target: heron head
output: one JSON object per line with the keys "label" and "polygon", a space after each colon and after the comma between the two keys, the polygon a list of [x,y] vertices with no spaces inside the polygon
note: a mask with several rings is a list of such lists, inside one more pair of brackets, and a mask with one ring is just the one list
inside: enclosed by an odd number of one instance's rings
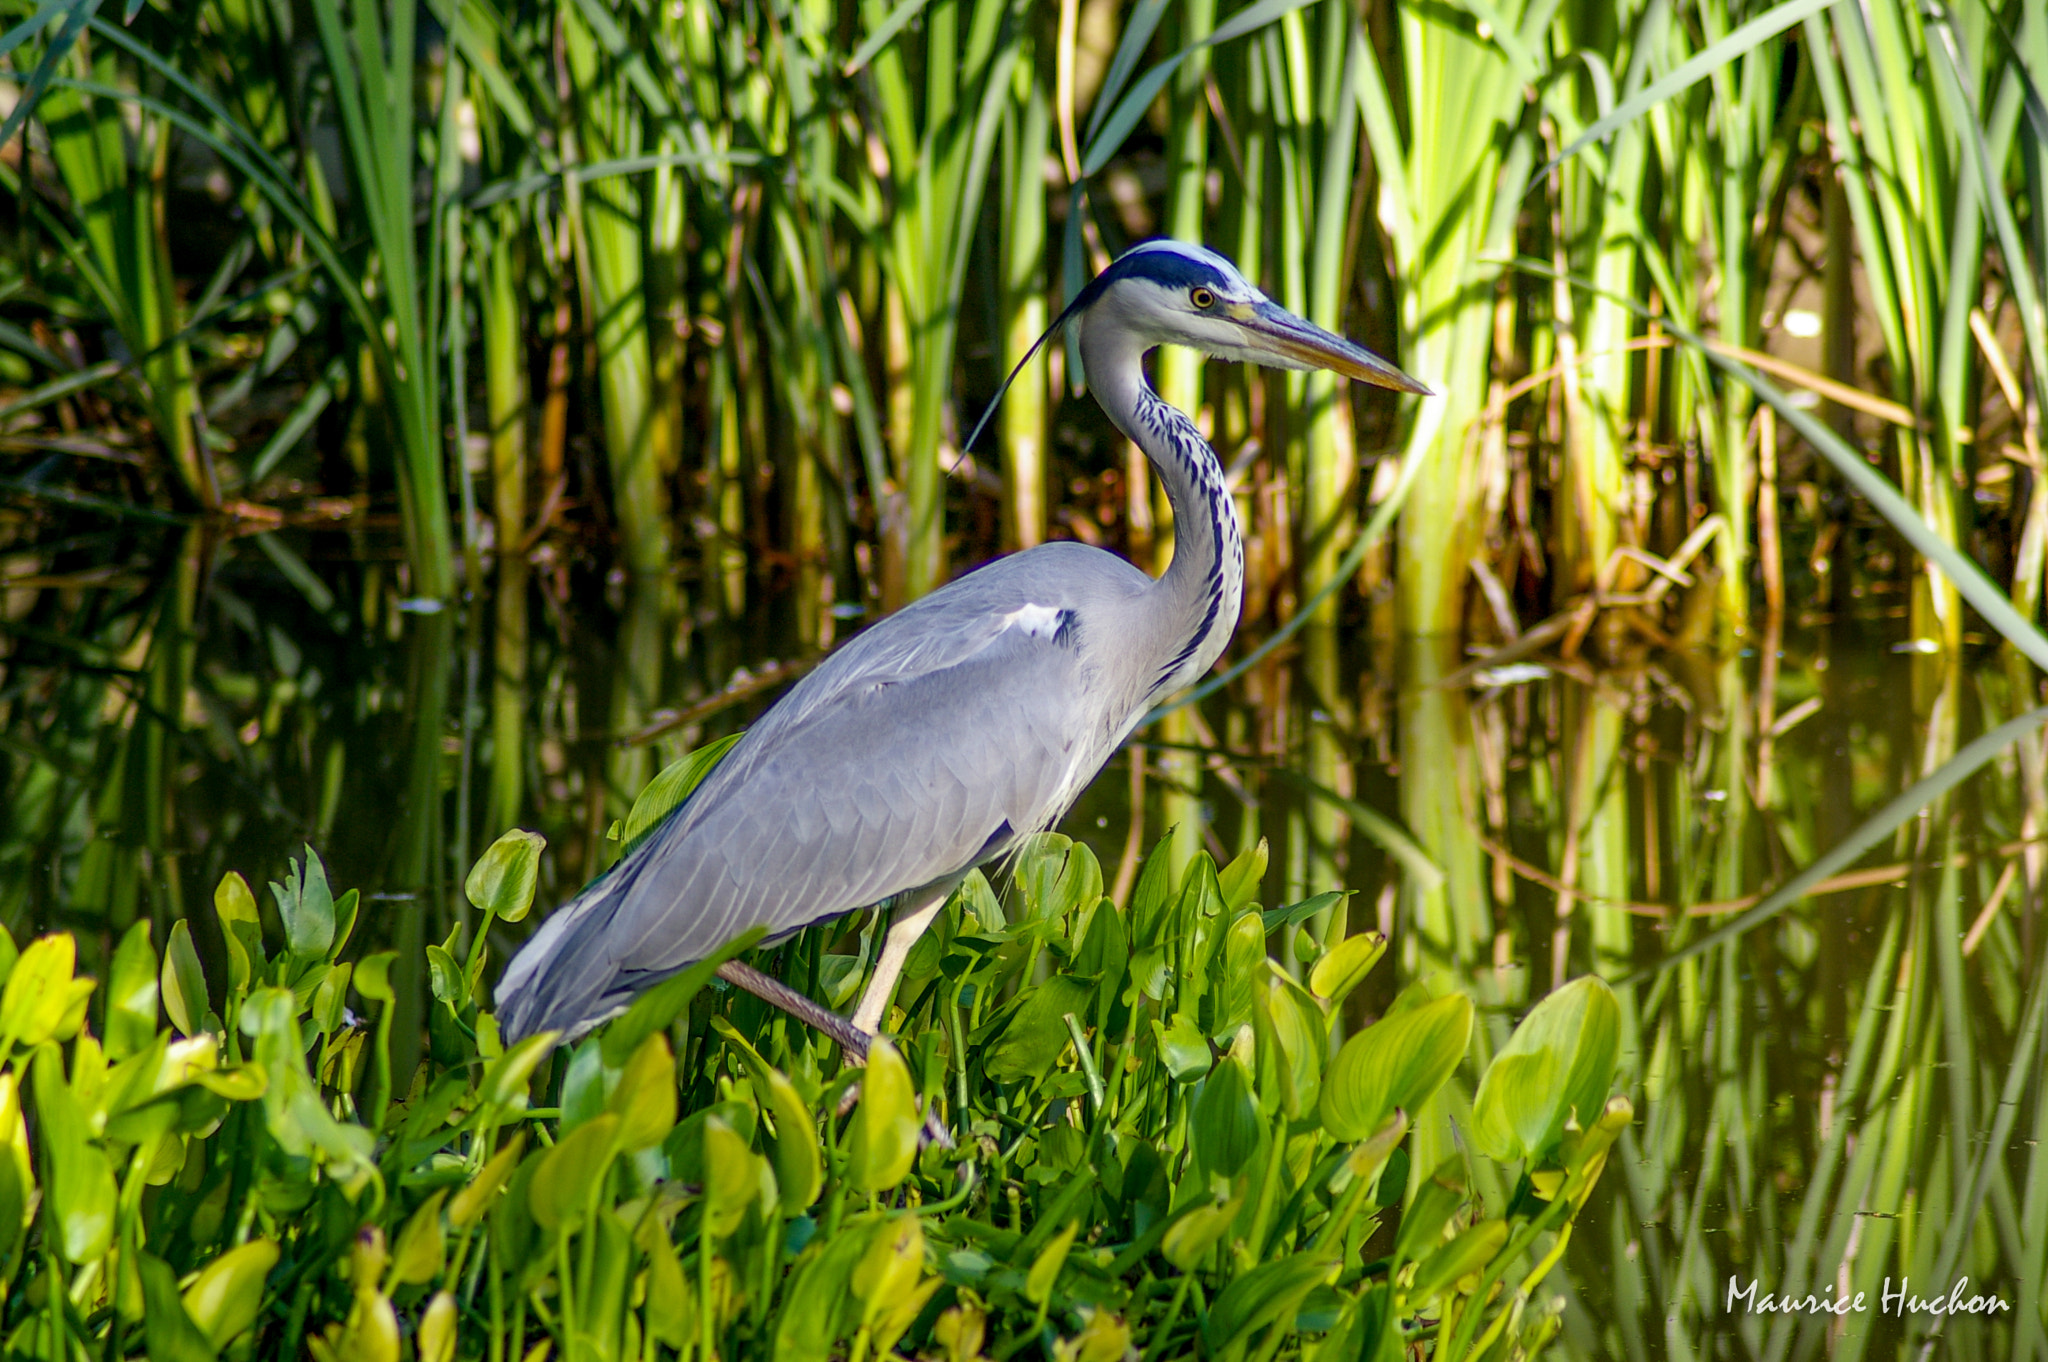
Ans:
{"label": "heron head", "polygon": [[1359,381],[1404,392],[1429,395],[1431,390],[1374,354],[1291,313],[1269,299],[1223,257],[1200,246],[1164,239],[1143,243],[1125,252],[1078,296],[1066,314],[1089,326],[1106,323],[1124,327],[1147,344],[1179,344],[1225,359],[1293,370],[1330,370]]}

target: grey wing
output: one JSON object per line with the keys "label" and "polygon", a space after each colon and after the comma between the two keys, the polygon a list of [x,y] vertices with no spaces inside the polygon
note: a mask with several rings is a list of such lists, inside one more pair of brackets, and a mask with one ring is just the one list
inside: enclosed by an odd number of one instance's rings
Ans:
{"label": "grey wing", "polygon": [[788,696],[738,745],[672,821],[575,903],[553,916],[508,969],[499,990],[500,1020],[510,1036],[595,1021],[639,989],[757,925],[775,936],[962,873],[1020,835],[1051,824],[1106,758],[1117,719],[1105,710],[1075,610],[1026,605],[1021,617],[1012,610],[907,611],[843,649]]}

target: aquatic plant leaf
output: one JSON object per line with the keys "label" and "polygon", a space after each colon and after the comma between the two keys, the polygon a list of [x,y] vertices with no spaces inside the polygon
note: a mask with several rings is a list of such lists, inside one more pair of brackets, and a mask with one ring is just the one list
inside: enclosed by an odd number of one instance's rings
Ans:
{"label": "aquatic plant leaf", "polygon": [[870,1048],[861,1093],[850,1127],[846,1175],[851,1185],[862,1192],[877,1193],[895,1188],[908,1174],[916,1155],[921,1122],[916,1107],[910,1072],[893,1044],[883,1037]]}
{"label": "aquatic plant leaf", "polygon": [[182,1304],[191,1322],[206,1335],[214,1348],[222,1348],[255,1325],[265,1303],[264,1283],[282,1255],[278,1243],[257,1237],[229,1250],[207,1264],[183,1293]]}
{"label": "aquatic plant leaf", "polygon": [[745,734],[735,733],[715,740],[686,754],[667,766],[640,792],[622,825],[618,840],[623,844],[622,856],[631,852],[645,836],[656,828],[681,805],[718,763]]}
{"label": "aquatic plant leaf", "polygon": [[42,1137],[45,1210],[56,1215],[58,1247],[68,1261],[81,1265],[101,1258],[112,1242],[117,1191],[107,1156],[93,1139],[86,1112],[66,1082],[61,1055],[53,1044],[38,1048],[30,1069]]}
{"label": "aquatic plant leaf", "polygon": [[641,994],[622,1015],[603,1031],[601,1043],[605,1066],[620,1068],[651,1033],[665,1030],[711,980],[721,965],[753,948],[765,934],[766,927],[755,926],[728,941],[707,958],[692,964]]}
{"label": "aquatic plant leaf", "polygon": [[524,1105],[533,1072],[551,1051],[559,1033],[548,1031],[526,1037],[486,1066],[479,1092],[484,1102],[497,1106]]}
{"label": "aquatic plant leaf", "polygon": [[149,1047],[158,1037],[159,962],[150,940],[150,922],[138,919],[123,936],[111,964],[105,1024],[105,1048],[110,1059],[121,1060]]}
{"label": "aquatic plant leaf", "polygon": [[425,947],[428,969],[430,990],[435,998],[459,1013],[467,1004],[467,978],[462,968],[450,952],[438,944],[430,943]]}
{"label": "aquatic plant leaf", "polygon": [[40,937],[21,953],[0,997],[0,1036],[10,1037],[27,1048],[60,1037],[75,992],[74,984],[83,983],[89,992],[90,980],[74,980],[75,946],[69,933]]}
{"label": "aquatic plant leaf", "polygon": [[217,1356],[216,1348],[207,1335],[191,1318],[179,1294],[176,1274],[169,1264],[154,1255],[144,1252],[137,1257],[137,1272],[142,1290],[144,1338],[148,1357],[154,1362],[214,1362]]}
{"label": "aquatic plant leaf", "polygon": [[1208,1073],[1215,1059],[1208,1039],[1192,1019],[1178,1012],[1167,1026],[1154,1019],[1152,1024],[1161,1059],[1176,1082],[1191,1083]]}
{"label": "aquatic plant leaf", "polygon": [[1182,1214],[1166,1231],[1161,1241],[1161,1252],[1174,1266],[1184,1272],[1193,1270],[1234,1224],[1243,1205],[1244,1190],[1241,1186],[1235,1189],[1231,1197],[1219,1203],[1201,1204]]}
{"label": "aquatic plant leaf", "polygon": [[539,857],[547,842],[540,834],[516,828],[499,837],[480,857],[465,879],[464,892],[470,903],[483,912],[505,922],[518,923],[528,914],[536,891]]}
{"label": "aquatic plant leaf", "polygon": [[713,1116],[703,1122],[700,1149],[706,1224],[714,1238],[728,1236],[738,1228],[749,1206],[766,1192],[769,1205],[774,1202],[772,1178],[763,1179],[763,1162],[726,1120]]}
{"label": "aquatic plant leaf", "polygon": [[1441,1241],[1444,1229],[1465,1199],[1467,1191],[1463,1162],[1459,1156],[1453,1155],[1444,1160],[1420,1185],[1402,1212],[1393,1257],[1397,1264],[1418,1259],[1432,1251]]}
{"label": "aquatic plant leaf", "polygon": [[481,1219],[500,1191],[505,1187],[519,1163],[526,1139],[525,1131],[519,1131],[479,1169],[476,1175],[449,1200],[447,1212],[449,1223],[458,1230],[467,1228]]}
{"label": "aquatic plant leaf", "polygon": [[453,1293],[444,1289],[433,1296],[422,1316],[416,1332],[416,1346],[418,1362],[453,1362],[457,1338],[457,1304]]}
{"label": "aquatic plant leaf", "polygon": [[1387,938],[1377,932],[1367,932],[1347,937],[1320,957],[1309,972],[1310,991],[1334,1008],[1341,1006],[1344,999],[1367,975],[1384,954],[1387,947]]}
{"label": "aquatic plant leaf", "polygon": [[537,1225],[550,1232],[574,1227],[581,1222],[591,1192],[610,1165],[619,1118],[606,1112],[577,1127],[543,1156],[533,1175],[526,1206]]}
{"label": "aquatic plant leaf", "polygon": [[1269,846],[1266,838],[1261,837],[1256,846],[1241,853],[1218,873],[1218,885],[1226,913],[1235,914],[1249,907],[1263,880],[1269,861]]}
{"label": "aquatic plant leaf", "polygon": [[303,863],[289,861],[285,883],[272,882],[270,886],[286,930],[288,951],[295,957],[307,961],[325,958],[334,942],[336,920],[334,900],[323,865],[315,851],[307,844]]}
{"label": "aquatic plant leaf", "polygon": [[13,1151],[0,1151],[0,1267],[12,1259],[24,1232],[31,1186],[22,1173],[18,1159],[9,1155]]}
{"label": "aquatic plant leaf", "polygon": [[606,1109],[619,1116],[618,1147],[628,1154],[658,1144],[676,1124],[678,1106],[675,1064],[667,1035],[658,1031],[644,1040],[628,1061],[619,1080],[606,1102]]}
{"label": "aquatic plant leaf", "polygon": [[433,1280],[442,1270],[445,1247],[445,1238],[441,1222],[442,1206],[448,1194],[445,1189],[434,1193],[415,1210],[397,1236],[392,1252],[390,1269],[390,1285],[421,1285]]}
{"label": "aquatic plant leaf", "polygon": [[1090,982],[1067,975],[1053,975],[1027,992],[998,1037],[984,1052],[983,1071],[996,1082],[1009,1083],[1040,1076],[1050,1070],[1073,1039],[1064,1019],[1067,1014],[1090,1015],[1094,992]]}
{"label": "aquatic plant leaf", "polygon": [[229,871],[216,887],[213,900],[229,958],[229,995],[238,998],[244,996],[260,976],[267,962],[263,949],[260,913],[256,900],[245,879],[238,873]]}
{"label": "aquatic plant leaf", "polygon": [[823,1184],[823,1156],[814,1115],[787,1075],[767,1063],[757,1050],[723,1018],[714,1018],[713,1025],[739,1052],[748,1069],[772,1127],[766,1138],[783,1214],[798,1215],[815,1201]]}
{"label": "aquatic plant leaf", "polygon": [[1172,879],[1171,834],[1160,839],[1145,859],[1131,893],[1128,912],[1133,952],[1161,945],[1174,902]]}
{"label": "aquatic plant leaf", "polygon": [[1258,914],[1245,913],[1231,924],[1224,938],[1223,973],[1215,1000],[1216,1010],[1212,1034],[1227,1035],[1250,1021],[1255,997],[1267,974],[1266,931]]}
{"label": "aquatic plant leaf", "polygon": [[1507,1242],[1509,1231],[1504,1219],[1488,1219],[1467,1228],[1450,1242],[1439,1247],[1419,1264],[1408,1294],[1411,1305],[1425,1304],[1446,1291],[1457,1289],[1462,1280],[1482,1271]]}
{"label": "aquatic plant leaf", "polygon": [[671,1240],[656,1221],[650,1218],[647,1232],[641,1236],[641,1245],[647,1256],[646,1305],[647,1328],[654,1339],[681,1351],[698,1337],[697,1306],[694,1288],[685,1275]]}
{"label": "aquatic plant leaf", "polygon": [[1091,848],[1057,833],[1043,833],[1027,840],[1018,853],[1013,877],[1024,906],[1020,922],[1066,922],[1081,909],[1093,907],[1102,897],[1101,868]]}
{"label": "aquatic plant leaf", "polygon": [[1319,1107],[1325,1129],[1339,1141],[1361,1140],[1377,1129],[1397,1107],[1414,1113],[1447,1080],[1462,1058],[1469,1042],[1473,1013],[1471,1001],[1462,994],[1452,994],[1423,1004],[1393,1011],[1346,1042],[1324,1076]]}
{"label": "aquatic plant leaf", "polygon": [[1058,1277],[1081,1226],[1078,1220],[1070,1221],[1041,1248],[1034,1258],[1027,1274],[1024,1290],[1026,1298],[1036,1305],[1045,1305],[1049,1300]]}
{"label": "aquatic plant leaf", "polygon": [[1205,1332],[1209,1355],[1218,1355],[1248,1334],[1278,1320],[1290,1320],[1310,1291],[1333,1277],[1338,1263],[1332,1255],[1311,1250],[1292,1254],[1257,1266],[1232,1278],[1209,1311]]}
{"label": "aquatic plant leaf", "polygon": [[1241,1059],[1231,1053],[1216,1063],[1195,1100],[1189,1134],[1203,1169],[1233,1179],[1258,1148],[1264,1125],[1253,1097],[1252,1079]]}
{"label": "aquatic plant leaf", "polygon": [[1528,1158],[1544,1162],[1554,1154],[1576,1112],[1581,1125],[1590,1125],[1604,1109],[1619,1053],[1620,1009],[1610,987],[1596,976],[1585,976],[1548,995],[1529,1012],[1483,1074],[1473,1104],[1473,1136],[1481,1151],[1505,1163]]}

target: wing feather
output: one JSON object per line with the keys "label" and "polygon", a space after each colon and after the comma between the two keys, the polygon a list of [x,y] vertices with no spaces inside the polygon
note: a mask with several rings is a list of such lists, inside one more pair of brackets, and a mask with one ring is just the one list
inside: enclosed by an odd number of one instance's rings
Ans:
{"label": "wing feather", "polygon": [[546,1028],[585,1029],[655,978],[708,954],[742,930],[763,925],[771,937],[959,875],[1003,845],[1002,830],[1027,833],[1052,824],[1077,792],[1076,769],[1089,776],[1106,760],[1129,703],[1102,690],[1078,627],[1045,628],[1009,616],[1016,608],[939,609],[941,592],[854,640],[803,681],[727,755],[674,818],[574,903],[555,914],[508,968],[499,990],[500,1020],[509,1038]]}

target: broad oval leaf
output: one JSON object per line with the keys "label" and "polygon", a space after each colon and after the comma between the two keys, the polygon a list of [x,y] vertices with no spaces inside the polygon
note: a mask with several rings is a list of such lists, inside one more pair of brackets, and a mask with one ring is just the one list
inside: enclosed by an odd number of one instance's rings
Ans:
{"label": "broad oval leaf", "polygon": [[859,1191],[877,1193],[895,1188],[908,1174],[917,1152],[920,1127],[910,1072],[893,1044],[879,1037],[870,1049],[862,1082],[862,1091],[851,1126],[847,1166],[848,1180]]}
{"label": "broad oval leaf", "polygon": [[481,911],[513,924],[523,919],[530,909],[536,888],[539,857],[547,842],[540,834],[515,828],[498,838],[480,857],[465,879],[464,892],[469,901]]}
{"label": "broad oval leaf", "polygon": [[278,1244],[258,1237],[231,1249],[210,1262],[183,1293],[182,1302],[190,1321],[205,1333],[215,1348],[222,1348],[254,1325],[265,1303],[264,1282],[281,1257]]}
{"label": "broad oval leaf", "polygon": [[1376,932],[1366,932],[1347,937],[1323,955],[1309,972],[1309,987],[1313,993],[1334,1008],[1365,978],[1387,949],[1387,938]]}
{"label": "broad oval leaf", "polygon": [[1324,1076],[1319,1109],[1325,1129],[1338,1141],[1362,1140],[1379,1128],[1397,1107],[1413,1113],[1451,1076],[1469,1044],[1473,1012],[1470,1000],[1462,994],[1451,995],[1391,1013],[1347,1041]]}
{"label": "broad oval leaf", "polygon": [[158,1033],[158,960],[150,940],[150,922],[139,919],[124,935],[112,961],[106,1007],[106,1049],[109,1059],[122,1060],[151,1046]]}
{"label": "broad oval leaf", "polygon": [[1251,1079],[1242,1060],[1232,1053],[1215,1065],[1194,1104],[1190,1134],[1203,1168],[1229,1178],[1235,1176],[1256,1151],[1264,1125],[1253,1097]]}
{"label": "broad oval leaf", "polygon": [[585,1214],[590,1193],[611,1162],[618,1117],[606,1112],[577,1127],[541,1158],[528,1190],[527,1209],[538,1226],[551,1232],[576,1226]]}
{"label": "broad oval leaf", "polygon": [[1482,1077],[1474,1102],[1473,1132],[1480,1149],[1499,1161],[1548,1160],[1556,1151],[1575,1112],[1581,1126],[1590,1126],[1604,1109],[1619,1052],[1621,1011],[1610,987],[1596,976],[1584,976],[1545,997],[1523,1020]]}

